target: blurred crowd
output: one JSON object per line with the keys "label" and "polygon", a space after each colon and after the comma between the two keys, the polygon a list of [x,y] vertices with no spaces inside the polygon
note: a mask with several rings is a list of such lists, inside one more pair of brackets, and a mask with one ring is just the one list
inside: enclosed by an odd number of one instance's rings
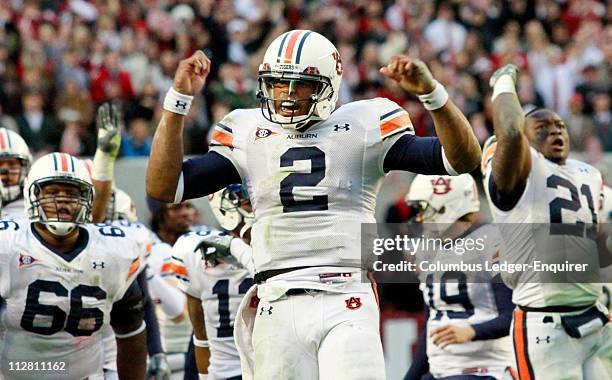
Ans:
{"label": "blurred crowd", "polygon": [[589,161],[596,162],[603,152],[612,152],[612,133],[610,108],[612,48],[612,2],[592,0],[466,0],[444,1],[404,0],[94,0],[4,0],[0,2],[0,125],[19,131],[36,155],[57,150],[78,156],[91,155],[95,149],[95,107],[109,99],[122,105],[125,126],[121,152],[123,157],[148,156],[154,129],[160,116],[162,100],[171,84],[177,62],[202,48],[214,63],[205,92],[198,96],[186,123],[185,144],[187,154],[206,152],[209,127],[234,108],[256,106],[257,69],[269,41],[289,29],[313,29],[335,42],[345,66],[340,102],[379,96],[389,97],[408,109],[418,135],[433,135],[433,126],[419,102],[379,75],[378,69],[394,55],[404,53],[423,59],[469,119],[481,143],[492,133],[489,81],[490,74],[501,65],[512,62],[521,68],[518,90],[524,108],[545,106],[557,110],[567,122],[573,151],[586,152]]}

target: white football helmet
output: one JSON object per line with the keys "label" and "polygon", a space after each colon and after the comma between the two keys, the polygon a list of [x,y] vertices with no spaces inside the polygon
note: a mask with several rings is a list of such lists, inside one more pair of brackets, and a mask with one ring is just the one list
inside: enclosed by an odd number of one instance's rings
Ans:
{"label": "white football helmet", "polygon": [[[258,96],[261,102],[262,113],[265,118],[288,129],[297,129],[304,125],[311,120],[326,120],[334,109],[337,102],[343,68],[340,56],[334,45],[326,38],[320,34],[309,30],[294,30],[285,33],[276,38],[267,49],[262,63],[259,68],[259,87]],[[297,99],[283,100],[284,104],[288,102],[288,108],[294,108],[298,102],[312,102],[312,106],[306,115],[284,116],[276,113],[275,102],[282,99],[274,99],[272,88],[279,81],[289,81],[292,87],[296,81],[307,81],[316,83],[315,92],[305,99]]]}
{"label": "white football helmet", "polygon": [[455,176],[417,175],[414,179],[405,200],[405,202],[423,212],[422,217],[424,223],[452,224],[467,214],[479,211],[480,205],[479,197],[477,187],[475,182],[471,175],[466,174]]}
{"label": "white football helmet", "polygon": [[21,164],[18,183],[11,186],[5,184],[2,196],[4,203],[8,203],[17,199],[22,193],[25,179],[32,163],[32,156],[26,143],[22,137],[17,133],[11,130],[4,128],[0,128],[0,160],[10,158],[14,158],[20,161]]}
{"label": "white football helmet", "polygon": [[[77,225],[91,222],[91,211],[93,196],[93,187],[91,177],[82,161],[68,154],[62,153],[52,153],[39,158],[32,166],[25,182],[24,189],[24,195],[26,208],[30,221],[42,223],[52,233],[59,236],[65,236],[75,229]],[[51,183],[65,183],[77,186],[81,191],[81,196],[73,200],[77,205],[78,209],[74,214],[72,220],[65,220],[58,217],[54,218],[47,217],[43,206],[51,202],[55,203],[57,209],[58,204],[55,196],[42,198],[38,197],[43,187]],[[69,198],[67,195],[61,198]]]}
{"label": "white football helmet", "polygon": [[240,184],[232,184],[225,188],[214,193],[209,196],[209,203],[214,214],[221,227],[228,231],[232,231],[242,223],[244,224],[240,232],[241,237],[253,225],[254,214],[244,209],[241,204],[246,200],[249,200],[246,188]]}
{"label": "white football helmet", "polygon": [[127,193],[120,189],[114,187],[105,212],[105,222],[110,222],[118,220],[126,220],[130,222],[137,222],[138,220],[135,204],[132,199]]}

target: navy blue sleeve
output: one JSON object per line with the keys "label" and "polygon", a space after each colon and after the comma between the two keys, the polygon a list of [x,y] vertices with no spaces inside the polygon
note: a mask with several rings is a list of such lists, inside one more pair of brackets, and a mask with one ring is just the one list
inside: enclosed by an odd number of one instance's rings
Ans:
{"label": "navy blue sleeve", "polygon": [[494,281],[492,284],[495,300],[499,315],[495,318],[486,322],[472,325],[476,333],[476,334],[473,340],[485,340],[501,338],[509,334],[514,306],[512,302],[512,291],[500,281]]}
{"label": "navy blue sleeve", "polygon": [[184,191],[182,200],[186,200],[203,197],[213,193],[231,184],[242,182],[238,171],[230,160],[215,152],[208,152],[202,156],[184,161],[182,166],[182,170],[184,183]]}
{"label": "navy blue sleeve", "polygon": [[403,380],[419,380],[429,372],[429,366],[427,354],[427,322],[429,318],[429,307],[425,304],[424,311],[424,323],[417,345],[417,350],[410,367]]}
{"label": "navy blue sleeve", "polygon": [[509,211],[516,206],[522,195],[525,189],[526,185],[518,186],[513,192],[509,193],[504,193],[499,190],[494,182],[492,172],[489,177],[488,185],[489,187],[489,193],[491,200],[495,206],[499,209],[503,211]]}
{"label": "navy blue sleeve", "polygon": [[419,137],[407,134],[398,139],[392,146],[387,153],[384,159],[383,168],[386,173],[392,170],[400,170],[413,172],[418,174],[433,175],[447,175],[442,156],[442,145],[437,137]]}
{"label": "navy blue sleeve", "polygon": [[142,289],[144,296],[144,320],[146,324],[147,340],[147,348],[149,356],[164,352],[162,346],[159,325],[155,311],[155,309],[149,293],[145,272],[147,270],[143,270],[138,276],[136,280]]}

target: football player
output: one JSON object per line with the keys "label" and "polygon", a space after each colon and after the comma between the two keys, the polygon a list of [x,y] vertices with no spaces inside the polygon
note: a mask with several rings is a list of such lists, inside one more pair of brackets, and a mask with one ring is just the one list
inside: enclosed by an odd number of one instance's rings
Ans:
{"label": "football player", "polygon": [[[542,250],[550,244],[558,242],[560,247],[570,254],[597,247],[589,235],[591,228],[597,225],[599,208],[596,203],[600,198],[602,179],[600,171],[584,162],[568,158],[570,143],[566,124],[554,111],[547,109],[535,109],[524,115],[518,100],[515,87],[518,70],[514,65],[506,65],[495,72],[490,81],[493,88],[492,102],[495,137],[483,156],[484,184],[493,217],[504,236],[504,254],[511,262],[528,263],[548,257],[552,259],[557,252],[549,249]],[[608,310],[597,302],[602,288],[601,284],[582,281],[553,282],[542,280],[543,274],[532,270],[516,273],[503,279],[513,290],[513,302],[517,305],[513,317],[513,333],[516,367],[522,380],[535,379],[607,379],[608,375],[596,358],[598,352],[608,349],[612,343],[612,327],[608,322]],[[542,242],[542,235],[535,232],[538,226],[533,223],[548,224],[547,241]],[[597,259],[596,253],[582,259]]]}
{"label": "football player", "polygon": [[[137,280],[144,294],[144,317],[147,327],[147,349],[149,356],[149,363],[147,373],[147,379],[163,380],[170,378],[171,372],[165,352],[168,348],[162,346],[159,316],[165,321],[163,313],[156,314],[156,305],[160,305],[164,312],[174,317],[182,315],[185,308],[185,303],[183,295],[160,277],[158,273],[153,273],[151,267],[151,253],[147,256],[145,261],[147,265],[144,271],[139,274]],[[129,195],[119,188],[113,187],[111,196],[106,209],[104,223],[122,228],[130,229],[144,241],[152,242],[157,239],[147,227],[138,222],[134,203]],[[104,328],[103,333],[105,356],[104,372],[106,380],[116,379],[116,359],[117,351],[112,329]]]}
{"label": "football player", "polygon": [[[477,273],[421,271],[419,275],[425,306],[425,326],[421,335],[415,359],[405,379],[418,380],[428,372],[436,379],[476,380],[512,378],[510,368],[513,363],[511,342],[509,335],[513,307],[511,291],[498,279],[494,280],[492,272]],[[425,234],[443,239],[461,239],[485,242],[483,251],[475,249],[459,254],[452,250],[443,250],[424,257],[417,251],[416,260],[432,259],[442,263],[459,263],[482,264],[486,261],[493,262],[498,254],[499,242],[495,238],[497,232],[495,226],[478,224],[480,204],[476,183],[470,174],[463,174],[457,177],[416,175],[405,200],[413,209],[418,210],[416,221],[424,226]]]}
{"label": "football player", "polygon": [[27,216],[24,209],[23,192],[24,182],[32,162],[32,157],[29,148],[21,136],[14,131],[4,128],[0,128],[0,179],[5,187],[2,193],[2,201],[4,206],[1,214],[3,218],[18,218],[22,219]]}
{"label": "football player", "polygon": [[[148,245],[123,228],[90,224],[93,189],[90,177],[81,161],[67,154],[53,153],[44,156],[34,163],[24,183],[24,195],[29,221],[5,220],[0,223],[0,297],[7,303],[2,313],[0,367],[3,377],[12,379],[29,378],[45,373],[48,377],[77,379],[102,377],[103,351],[101,347],[102,327],[110,323],[115,333],[118,349],[117,363],[119,377],[127,379],[143,379],[146,367],[145,328],[142,309],[143,293],[134,280],[142,268]],[[26,363],[26,370],[14,367],[19,362]]]}
{"label": "football player", "polygon": [[[408,113],[395,102],[380,98],[349,103],[334,111],[338,97],[343,68],[341,58],[335,46],[324,36],[308,30],[294,30],[277,37],[267,49],[259,71],[260,109],[234,110],[215,126],[210,152],[198,158],[182,162],[182,127],[193,95],[202,89],[210,68],[210,61],[200,50],[180,63],[164,104],[165,110],[155,134],[147,172],[147,192],[150,197],[168,202],[177,202],[206,195],[234,183],[246,185],[253,205],[255,220],[251,233],[261,313],[256,315],[252,339],[253,349],[242,351],[257,358],[255,377],[295,379],[325,378],[384,379],[384,363],[379,331],[379,313],[374,288],[361,282],[360,223],[374,223],[375,198],[385,173],[391,170],[408,170],[425,174],[455,174],[469,171],[479,164],[480,148],[465,117],[449,98],[444,87],[434,79],[423,62],[398,55],[380,72],[408,92],[417,95],[431,115],[439,138],[415,137]],[[346,300],[359,297],[360,307],[348,308]]]}
{"label": "football player", "polygon": [[[248,236],[252,217],[251,205],[241,185],[235,184],[212,195],[210,199],[212,209],[218,221],[230,234],[203,226],[180,237],[173,248],[173,268],[180,281],[180,287],[187,294],[189,313],[194,329],[194,343],[198,372],[209,380],[222,379],[236,379],[241,377],[240,359],[233,337],[234,320],[242,299],[253,283],[252,274],[228,255],[232,240],[243,241],[237,236]],[[249,246],[242,241],[243,246]]]}

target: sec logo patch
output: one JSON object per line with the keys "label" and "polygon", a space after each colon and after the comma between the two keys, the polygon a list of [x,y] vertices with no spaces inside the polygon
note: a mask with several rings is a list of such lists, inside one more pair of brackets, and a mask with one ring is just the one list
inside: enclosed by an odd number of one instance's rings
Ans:
{"label": "sec logo patch", "polygon": [[266,138],[275,134],[277,134],[277,133],[265,128],[260,128],[258,127],[255,134],[255,141],[256,141],[260,139]]}

